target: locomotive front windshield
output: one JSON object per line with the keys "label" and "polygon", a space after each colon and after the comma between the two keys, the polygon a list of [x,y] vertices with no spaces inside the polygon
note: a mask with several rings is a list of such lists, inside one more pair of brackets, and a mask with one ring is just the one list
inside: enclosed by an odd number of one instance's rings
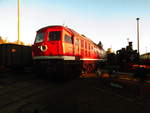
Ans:
{"label": "locomotive front windshield", "polygon": [[46,33],[39,33],[36,35],[35,42],[35,43],[39,43],[44,41],[44,34]]}
{"label": "locomotive front windshield", "polygon": [[61,32],[59,31],[51,31],[53,32],[49,32],[48,41],[59,41],[60,40]]}

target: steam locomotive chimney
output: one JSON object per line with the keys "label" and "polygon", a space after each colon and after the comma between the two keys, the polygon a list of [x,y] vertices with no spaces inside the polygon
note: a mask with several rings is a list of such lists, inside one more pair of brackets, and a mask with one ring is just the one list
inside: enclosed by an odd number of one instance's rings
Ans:
{"label": "steam locomotive chimney", "polygon": [[129,42],[129,46],[132,50],[133,49],[132,46],[132,42]]}

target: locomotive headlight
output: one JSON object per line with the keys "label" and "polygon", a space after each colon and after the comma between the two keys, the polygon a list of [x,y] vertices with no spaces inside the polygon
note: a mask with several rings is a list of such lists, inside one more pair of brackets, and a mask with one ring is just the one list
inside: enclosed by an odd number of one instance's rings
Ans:
{"label": "locomotive headlight", "polygon": [[48,49],[47,45],[44,45],[40,46],[41,51],[44,52]]}

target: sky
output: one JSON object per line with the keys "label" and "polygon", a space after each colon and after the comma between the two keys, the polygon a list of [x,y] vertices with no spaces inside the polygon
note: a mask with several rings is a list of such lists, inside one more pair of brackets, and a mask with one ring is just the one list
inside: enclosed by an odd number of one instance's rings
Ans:
{"label": "sky", "polygon": [[[137,23],[136,18],[140,18],[139,22],[140,30],[140,53],[150,52],[150,41],[148,41],[150,37],[149,27],[150,25],[150,0],[20,0],[21,14],[20,20],[21,24],[20,32],[21,36],[21,41],[22,41],[28,44],[33,44],[37,30],[43,27],[53,25],[64,25],[75,30],[77,32],[84,35],[89,38],[96,43],[101,41],[105,50],[111,48],[115,51],[121,49],[122,47],[126,47],[128,43],[127,39],[133,42],[133,49],[137,49],[137,32],[136,27]],[[17,40],[17,0],[0,0],[0,36],[4,37],[13,42]]]}

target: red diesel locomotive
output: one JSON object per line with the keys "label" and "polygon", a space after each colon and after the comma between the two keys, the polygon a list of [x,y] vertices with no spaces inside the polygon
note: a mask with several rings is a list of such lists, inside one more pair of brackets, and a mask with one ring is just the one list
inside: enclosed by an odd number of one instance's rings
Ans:
{"label": "red diesel locomotive", "polygon": [[81,71],[85,71],[90,72],[96,69],[96,64],[99,63],[105,59],[105,54],[106,56],[104,49],[100,46],[97,45],[92,41],[83,35],[81,35],[73,30],[67,27],[61,26],[48,26],[38,30],[36,36],[35,41],[32,47],[33,55],[33,59],[36,70],[42,73],[45,72],[54,75],[54,73],[60,76],[66,77],[71,76],[80,75]]}

